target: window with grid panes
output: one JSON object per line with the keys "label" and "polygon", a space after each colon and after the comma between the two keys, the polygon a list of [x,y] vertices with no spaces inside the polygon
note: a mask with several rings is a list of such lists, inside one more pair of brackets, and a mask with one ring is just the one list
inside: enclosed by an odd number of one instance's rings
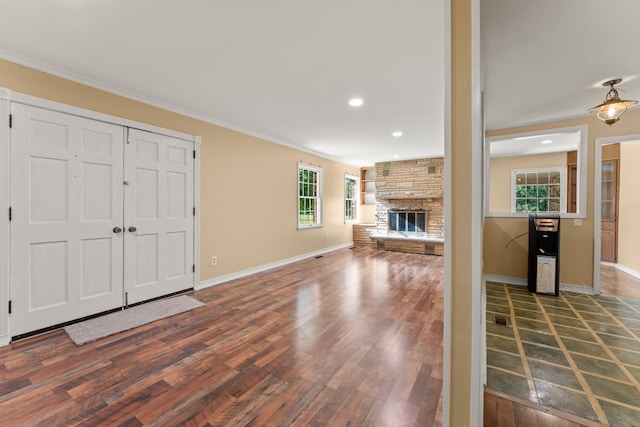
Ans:
{"label": "window with grid panes", "polygon": [[357,208],[358,210],[358,204],[357,200],[359,188],[359,181],[358,177],[349,174],[345,174],[345,207],[344,211],[345,219],[345,223],[349,223],[357,221],[358,215]]}
{"label": "window with grid panes", "polygon": [[541,212],[566,213],[566,168],[559,168],[531,169],[512,170],[511,185],[512,191],[511,204],[512,212]]}
{"label": "window with grid panes", "polygon": [[321,168],[302,164],[298,164],[298,228],[306,228],[322,226],[321,204],[322,203]]}

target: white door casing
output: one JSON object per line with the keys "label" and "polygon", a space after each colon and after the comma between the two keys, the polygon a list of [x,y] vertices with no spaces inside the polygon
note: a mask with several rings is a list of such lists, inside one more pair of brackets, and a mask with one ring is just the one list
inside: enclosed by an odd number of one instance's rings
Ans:
{"label": "white door casing", "polygon": [[123,233],[114,233],[114,227],[123,227],[123,157],[124,127],[20,104],[12,103],[13,125],[11,131],[11,297],[12,301],[11,332],[14,336],[122,306],[123,298]]}
{"label": "white door casing", "polygon": [[195,285],[194,262],[194,142],[130,128],[125,150],[125,205],[124,227],[125,233],[124,287],[127,305],[191,288]]}

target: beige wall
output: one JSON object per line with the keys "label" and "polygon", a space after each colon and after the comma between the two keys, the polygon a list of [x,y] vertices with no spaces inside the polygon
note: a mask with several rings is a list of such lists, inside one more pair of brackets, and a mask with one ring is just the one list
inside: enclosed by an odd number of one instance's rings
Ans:
{"label": "beige wall", "polygon": [[640,141],[620,143],[620,178],[618,236],[618,264],[636,271],[640,271],[640,220],[638,219],[640,211],[640,192],[638,188],[640,181]]}
{"label": "beige wall", "polygon": [[[352,227],[344,224],[343,204],[344,196],[344,173],[359,175],[358,169],[247,135],[73,82],[0,59],[0,86],[15,91],[189,134],[196,134],[202,136],[201,165],[201,254],[200,261],[202,281],[252,268],[315,251],[350,242],[352,238]],[[297,162],[323,166],[324,172],[324,228],[297,231],[296,209],[297,203]],[[218,257],[218,266],[212,267],[209,258],[214,255]]]}
{"label": "beige wall", "polygon": [[511,171],[514,169],[522,169],[552,167],[566,167],[567,163],[567,152],[557,153],[509,157],[492,158],[490,161],[489,204],[489,212],[503,213],[507,213],[511,212]]}
{"label": "beige wall", "polygon": [[[561,283],[593,287],[593,218],[595,140],[601,138],[640,134],[640,109],[635,108],[628,111],[621,120],[612,126],[605,125],[592,115],[586,118],[547,123],[543,124],[502,130],[488,131],[486,135],[490,137],[584,125],[588,126],[587,173],[587,214],[581,226],[574,225],[574,219],[563,219],[561,227],[561,246],[560,279]],[[526,245],[526,236],[516,240],[517,244],[504,247],[508,241],[527,230],[527,218],[507,218],[494,217],[485,219],[484,236],[484,274],[526,278],[526,255],[519,246]]]}
{"label": "beige wall", "polygon": [[359,222],[363,224],[375,224],[375,204],[371,204],[367,205],[362,204],[361,206],[360,204]]}

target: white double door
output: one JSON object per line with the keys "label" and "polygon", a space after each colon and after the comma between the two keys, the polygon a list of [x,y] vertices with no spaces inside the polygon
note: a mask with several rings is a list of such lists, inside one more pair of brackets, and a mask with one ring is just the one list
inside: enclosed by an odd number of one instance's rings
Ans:
{"label": "white double door", "polygon": [[15,103],[11,110],[13,125],[11,129],[11,299],[12,303],[11,332],[14,336],[194,287],[193,142]]}

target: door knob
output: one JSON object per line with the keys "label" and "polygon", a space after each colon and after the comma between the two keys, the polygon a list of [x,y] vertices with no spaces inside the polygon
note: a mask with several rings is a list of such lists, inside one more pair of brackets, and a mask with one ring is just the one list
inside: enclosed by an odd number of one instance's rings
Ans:
{"label": "door knob", "polygon": [[129,232],[136,232],[137,230],[137,228],[133,226],[130,226],[128,229]]}
{"label": "door knob", "polygon": [[118,233],[122,232],[122,228],[118,227],[114,227],[113,230],[114,233]]}

